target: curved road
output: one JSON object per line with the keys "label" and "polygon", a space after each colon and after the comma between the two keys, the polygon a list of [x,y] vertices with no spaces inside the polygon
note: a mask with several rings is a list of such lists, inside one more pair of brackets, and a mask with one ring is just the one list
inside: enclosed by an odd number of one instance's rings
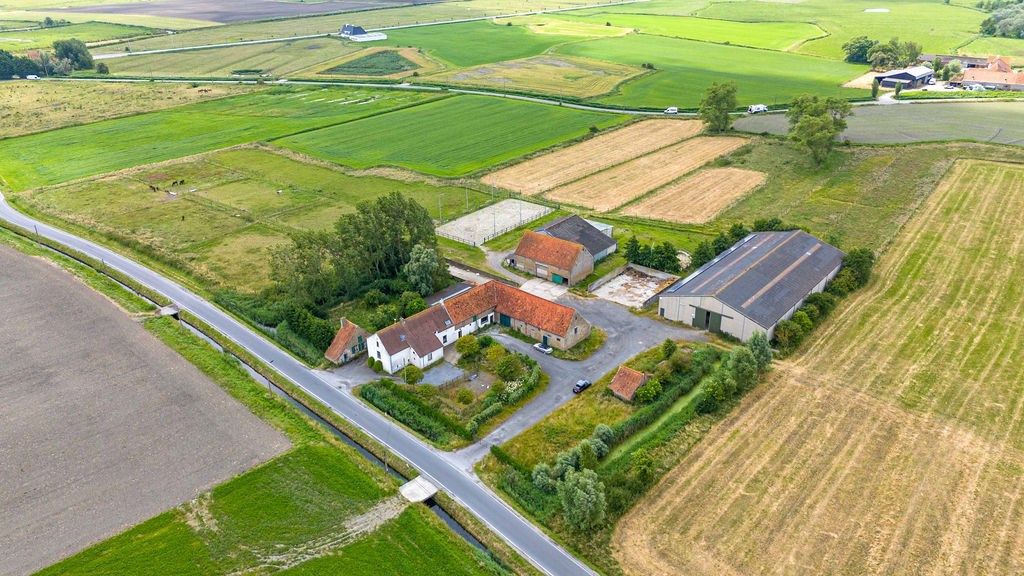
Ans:
{"label": "curved road", "polygon": [[0,194],[0,218],[93,257],[174,301],[180,307],[196,315],[337,413],[348,420],[417,469],[425,477],[469,510],[544,573],[552,575],[591,575],[596,574],[566,551],[505,503],[471,473],[460,470],[449,461],[443,453],[426,444],[388,419],[368,407],[346,392],[332,386],[313,371],[276,346],[213,305],[175,282],[132,260],[103,247],[33,219],[13,209]]}

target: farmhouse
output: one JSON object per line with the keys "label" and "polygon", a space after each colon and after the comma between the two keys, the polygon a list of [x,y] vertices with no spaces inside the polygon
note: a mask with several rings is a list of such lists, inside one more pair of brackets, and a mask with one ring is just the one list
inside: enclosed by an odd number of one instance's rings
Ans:
{"label": "farmhouse", "polygon": [[760,232],[752,233],[710,262],[668,289],[659,300],[660,315],[666,318],[687,323],[697,328],[725,334],[746,341],[757,332],[764,332],[770,339],[778,322],[789,318],[810,294],[821,291],[838,272],[842,264],[843,252],[800,230],[784,232]]}
{"label": "farmhouse", "polygon": [[973,68],[965,71],[961,84],[965,86],[980,85],[987,89],[1001,90],[1024,91],[1024,72],[1015,72],[1011,66],[1008,58],[1002,57],[992,57],[987,60],[987,65],[983,68]]}
{"label": "farmhouse", "polygon": [[988,59],[984,57],[976,57],[955,55],[933,54],[921,54],[918,58],[918,62],[923,63],[933,63],[937,57],[942,65],[946,66],[954,60],[959,61],[962,65],[963,69],[978,68],[982,68],[987,67]]}
{"label": "farmhouse", "polygon": [[635,370],[622,364],[619,368],[608,388],[614,396],[625,402],[632,402],[637,390],[647,382],[648,378],[645,373]]}
{"label": "farmhouse", "polygon": [[557,284],[574,285],[588,276],[593,272],[595,258],[584,244],[528,230],[522,238],[514,254],[509,258],[509,263],[518,269],[553,282]]}
{"label": "farmhouse", "polygon": [[387,34],[379,32],[367,32],[363,27],[350,24],[345,24],[340,30],[340,37],[348,39],[357,42],[363,42],[383,40],[387,39]]}
{"label": "farmhouse", "polygon": [[913,67],[890,71],[874,76],[882,88],[895,88],[896,85],[900,84],[905,88],[917,88],[927,85],[929,80],[933,79],[934,73],[932,69],[925,66],[917,66]]}
{"label": "farmhouse", "polygon": [[325,358],[336,365],[345,364],[365,352],[368,332],[364,329],[342,317],[340,324],[340,328],[329,347],[325,353]]}
{"label": "farmhouse", "polygon": [[586,220],[576,215],[571,215],[554,221],[537,230],[539,233],[583,245],[591,254],[595,262],[599,261],[615,252],[617,248],[617,242],[612,238],[613,227],[609,225]]}
{"label": "farmhouse", "polygon": [[424,368],[444,357],[444,349],[465,335],[494,324],[513,329],[529,337],[559,349],[569,349],[590,334],[591,325],[573,308],[552,302],[499,282],[491,281],[461,293],[378,332],[368,339],[367,344],[370,356],[381,362],[385,371],[392,374],[411,364]]}

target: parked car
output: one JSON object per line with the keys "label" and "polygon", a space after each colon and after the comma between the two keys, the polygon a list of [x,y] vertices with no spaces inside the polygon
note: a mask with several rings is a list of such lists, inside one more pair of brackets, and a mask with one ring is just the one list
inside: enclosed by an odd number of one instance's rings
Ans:
{"label": "parked car", "polygon": [[38,80],[40,79],[39,76],[35,75],[27,75],[25,78],[28,80]]}
{"label": "parked car", "polygon": [[664,110],[664,114],[675,115],[673,114],[678,114],[678,107],[672,106],[673,107],[669,107]]}
{"label": "parked car", "polygon": [[768,112],[769,110],[768,106],[763,104],[757,104],[748,106],[747,112],[750,114],[754,114]]}
{"label": "parked car", "polygon": [[576,394],[580,393],[591,386],[593,384],[589,380],[581,379],[574,385],[572,391]]}
{"label": "parked car", "polygon": [[544,344],[539,341],[532,346],[537,350],[547,355],[551,354],[553,350],[551,346]]}
{"label": "parked car", "polygon": [[929,78],[927,82],[928,85],[932,85],[936,84],[936,81],[934,77],[930,78]]}

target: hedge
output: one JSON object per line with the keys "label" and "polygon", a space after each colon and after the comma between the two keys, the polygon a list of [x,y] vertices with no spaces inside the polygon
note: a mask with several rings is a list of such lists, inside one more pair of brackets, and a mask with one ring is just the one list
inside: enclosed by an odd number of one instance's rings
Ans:
{"label": "hedge", "polygon": [[382,380],[363,385],[360,389],[360,396],[378,408],[427,438],[440,443],[447,441],[449,432],[458,436],[468,440],[472,440],[472,434],[463,426],[434,408],[424,403],[420,399],[388,380]]}

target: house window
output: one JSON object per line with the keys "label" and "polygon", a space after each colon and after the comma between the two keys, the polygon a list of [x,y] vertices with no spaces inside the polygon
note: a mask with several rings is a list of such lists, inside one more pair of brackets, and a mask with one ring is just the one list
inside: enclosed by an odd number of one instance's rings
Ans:
{"label": "house window", "polygon": [[574,328],[574,334],[578,334],[579,332],[579,328],[578,326]]}
{"label": "house window", "polygon": [[664,308],[660,308],[660,316],[664,317],[665,315],[665,310]]}
{"label": "house window", "polygon": [[442,338],[442,342],[446,344],[448,341],[448,336],[446,335],[445,334]]}
{"label": "house window", "polygon": [[357,350],[357,347],[355,346],[354,345],[351,349],[351,353],[355,354]]}
{"label": "house window", "polygon": [[432,353],[428,353],[428,355],[426,359],[429,362],[432,358]]}
{"label": "house window", "polygon": [[378,360],[381,359],[381,355],[379,349],[376,353],[376,356]]}

